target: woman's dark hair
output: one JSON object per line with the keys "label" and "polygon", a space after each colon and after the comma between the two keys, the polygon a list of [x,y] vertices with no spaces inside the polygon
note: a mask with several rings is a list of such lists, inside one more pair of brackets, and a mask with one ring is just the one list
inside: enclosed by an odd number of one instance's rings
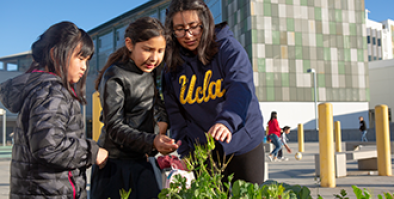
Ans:
{"label": "woman's dark hair", "polygon": [[271,114],[271,115],[270,119],[268,123],[272,120],[275,119],[277,119],[277,112],[276,111],[272,111]]}
{"label": "woman's dark hair", "polygon": [[177,40],[177,38],[172,34],[173,30],[173,18],[176,13],[189,10],[193,10],[197,11],[198,16],[202,23],[203,27],[201,39],[197,50],[198,59],[205,65],[211,61],[218,51],[218,46],[216,41],[215,43],[215,26],[213,17],[208,7],[203,0],[172,0],[169,6],[165,22],[166,31],[169,36],[167,41],[166,56],[165,60],[168,68],[172,71],[176,70],[176,67],[182,65],[184,62],[180,55],[180,50],[182,47]]}
{"label": "woman's dark hair", "polygon": [[[147,41],[154,37],[163,36],[166,40],[166,36],[164,27],[158,19],[150,17],[143,17],[138,19],[134,22],[130,24],[125,31],[124,38],[130,38],[134,47],[136,43]],[[95,88],[97,91],[102,77],[105,71],[112,65],[116,63],[124,64],[128,62],[130,58],[131,52],[126,46],[123,46],[109,56],[108,60],[102,70],[100,71],[95,83]]]}
{"label": "woman's dark hair", "polygon": [[[68,72],[70,61],[75,49],[79,49],[78,55],[90,59],[94,52],[94,45],[90,36],[83,30],[78,28],[74,23],[65,21],[53,25],[42,34],[39,37],[37,41],[32,44],[32,51],[33,61],[26,73],[29,73],[35,70],[44,70],[46,69],[50,72],[54,73],[61,78],[63,85],[73,97],[83,104],[87,104],[85,93],[85,87],[88,68],[88,62],[86,67],[86,71],[80,81],[73,85],[70,85],[68,78]],[[75,90],[75,95],[73,90],[73,89]]]}

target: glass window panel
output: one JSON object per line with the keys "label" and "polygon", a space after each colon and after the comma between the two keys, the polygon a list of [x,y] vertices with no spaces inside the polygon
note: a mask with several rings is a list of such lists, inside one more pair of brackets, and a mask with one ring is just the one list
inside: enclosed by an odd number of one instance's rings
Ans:
{"label": "glass window panel", "polygon": [[96,69],[98,69],[97,60],[97,39],[95,38],[93,38],[93,43],[95,48],[95,52],[89,62],[89,66],[88,75],[96,75],[98,70]]}
{"label": "glass window panel", "polygon": [[285,87],[289,87],[290,86],[289,79],[289,73],[284,73],[280,74],[283,76],[281,78],[282,82],[282,86]]}
{"label": "glass window panel", "polygon": [[266,89],[267,94],[266,95],[267,101],[275,101],[275,91],[274,87],[270,86],[269,85]]}
{"label": "glass window panel", "polygon": [[271,4],[270,3],[266,3],[265,1],[264,6],[264,16],[272,16],[271,13]]}
{"label": "glass window panel", "polygon": [[18,62],[18,71],[24,72],[27,71],[27,70],[30,66],[32,62],[32,59],[30,58],[21,58],[23,59],[19,59]]}
{"label": "glass window panel", "polygon": [[4,70],[4,63],[2,62],[0,62],[0,70]]}
{"label": "glass window panel", "polygon": [[161,11],[160,9],[160,20],[163,25],[165,24],[166,13],[166,9],[164,7]]}
{"label": "glass window panel", "polygon": [[265,85],[270,86],[274,86],[274,73],[266,73],[266,81]]}
{"label": "glass window panel", "polygon": [[[274,85],[278,87],[281,87],[282,85],[282,77],[281,73],[274,73]],[[279,67],[281,66],[277,66],[275,67]]]}
{"label": "glass window panel", "polygon": [[325,82],[326,84],[325,79],[325,74],[317,74],[317,83],[318,87],[325,87]]}
{"label": "glass window panel", "polygon": [[288,18],[286,19],[287,21],[287,31],[294,31],[295,30],[294,25],[294,19],[292,18]]}
{"label": "glass window panel", "polygon": [[100,70],[105,64],[108,58],[113,51],[113,32],[110,32],[106,34],[99,37],[98,42],[98,69]]}
{"label": "glass window panel", "polygon": [[342,22],[342,10],[337,9],[336,11],[335,9],[335,17],[337,22]]}
{"label": "glass window panel", "polygon": [[279,4],[271,4],[271,11],[272,17],[278,17],[279,16],[278,5]]}
{"label": "glass window panel", "polygon": [[149,17],[150,17],[154,18],[159,19],[159,15],[158,12],[154,12],[150,14]]}
{"label": "glass window panel", "polygon": [[272,43],[275,44],[280,44],[280,32],[278,31],[272,31]]}
{"label": "glass window panel", "polygon": [[258,58],[258,72],[265,72],[265,59],[263,58]]}
{"label": "glass window panel", "polygon": [[122,27],[116,30],[116,49],[120,49],[119,48],[124,46],[124,39],[125,31],[127,27],[128,26],[123,26],[125,27]]}
{"label": "glass window panel", "polygon": [[303,59],[303,54],[302,47],[300,46],[296,46],[295,52],[296,54],[296,59]]}
{"label": "glass window panel", "polygon": [[322,20],[322,16],[321,9],[320,7],[315,7],[315,14],[314,12],[315,16],[315,20],[321,21]]}
{"label": "glass window panel", "polygon": [[7,71],[17,71],[18,69],[18,65],[13,63],[7,63]]}

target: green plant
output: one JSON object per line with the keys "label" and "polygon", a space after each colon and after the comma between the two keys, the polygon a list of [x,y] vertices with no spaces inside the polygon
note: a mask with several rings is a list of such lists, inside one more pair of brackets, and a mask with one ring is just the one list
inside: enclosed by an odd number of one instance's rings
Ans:
{"label": "green plant", "polygon": [[[364,187],[364,191],[356,186],[354,185],[352,185],[353,191],[357,198],[358,199],[368,199],[373,198],[372,194],[366,189]],[[378,197],[377,195],[378,199],[383,199],[383,197],[384,195],[385,199],[394,199],[394,193],[392,194],[388,193],[384,193],[382,197],[382,195],[379,194]],[[342,199],[349,199],[348,197],[344,197],[347,195],[346,191],[342,189],[340,195],[334,194],[335,198]]]}
{"label": "green plant", "polygon": [[119,191],[121,198],[122,199],[128,199],[131,193],[131,187],[127,193],[124,189],[122,189]]}
{"label": "green plant", "polygon": [[334,194],[335,198],[340,199],[349,199],[349,197],[346,197],[347,194],[345,190],[343,188],[340,193],[340,195],[338,194]]}
{"label": "green plant", "polygon": [[[190,188],[186,189],[186,178],[182,177],[179,175],[175,176],[175,182],[170,184],[170,188],[164,189],[161,192],[158,197],[161,199],[164,198],[188,198],[192,199],[196,198],[210,198],[214,199],[218,198],[227,198],[230,187],[230,184],[226,183],[222,183],[222,173],[231,159],[227,161],[224,158],[223,162],[215,163],[212,156],[211,152],[215,147],[215,143],[214,138],[207,134],[207,145],[195,145],[195,149],[194,153],[190,156],[184,159],[185,163],[189,170],[194,172],[196,176],[196,180],[192,181]],[[230,183],[232,179],[232,174],[228,179]]]}
{"label": "green plant", "polygon": [[232,185],[233,174],[228,177],[228,183],[222,183],[222,173],[231,159],[226,160],[224,156],[222,161],[215,162],[211,154],[215,147],[215,143],[214,138],[207,134],[207,145],[195,145],[195,150],[192,156],[184,159],[189,170],[193,171],[196,175],[196,179],[192,181],[190,188],[186,188],[186,178],[179,176],[181,175],[175,176],[175,182],[170,184],[170,188],[162,189],[162,190],[158,197],[161,199],[169,198],[188,199],[206,198],[213,199],[225,199],[229,198],[234,199],[305,199],[311,199],[310,192],[307,187],[295,186],[291,186],[287,184],[280,184],[274,181],[268,181],[261,185],[251,183],[240,180],[236,180]]}
{"label": "green plant", "polygon": [[363,192],[361,189],[354,185],[352,185],[353,191],[355,194],[357,198],[358,199],[368,199],[372,198],[372,196],[368,190],[364,188],[364,195]]}

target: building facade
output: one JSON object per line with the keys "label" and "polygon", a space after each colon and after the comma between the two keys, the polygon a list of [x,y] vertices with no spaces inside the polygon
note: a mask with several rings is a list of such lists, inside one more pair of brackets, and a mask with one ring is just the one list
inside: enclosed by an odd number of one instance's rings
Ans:
{"label": "building facade", "polygon": [[[328,102],[333,104],[334,120],[340,120],[343,128],[358,128],[358,115],[368,119],[368,103],[370,94],[368,70],[368,50],[364,0],[205,0],[215,19],[215,23],[227,21],[236,39],[240,42],[247,52],[253,67],[256,92],[265,121],[269,119],[271,111],[277,111],[280,126],[288,125],[294,128],[300,123],[304,124],[305,129],[316,129],[316,117],[315,112],[316,104]],[[171,0],[151,0],[146,3],[88,31],[94,41],[96,48],[95,54],[90,62],[90,68],[88,72],[87,99],[90,103],[94,87],[94,81],[99,71],[104,65],[109,55],[124,44],[124,32],[129,23],[140,17],[147,16],[155,17],[164,23],[166,10]],[[91,118],[91,107],[87,107],[86,116]],[[313,69],[314,73],[308,73],[308,69]],[[313,83],[316,74],[316,85]]]}

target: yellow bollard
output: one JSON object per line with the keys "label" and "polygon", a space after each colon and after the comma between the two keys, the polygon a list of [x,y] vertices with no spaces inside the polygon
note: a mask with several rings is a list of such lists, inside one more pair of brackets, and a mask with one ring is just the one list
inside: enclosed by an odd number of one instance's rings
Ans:
{"label": "yellow bollard", "polygon": [[323,103],[318,105],[319,115],[319,142],[320,164],[320,171],[321,187],[329,187],[331,188],[336,187],[335,171],[334,160],[333,134],[333,111],[332,104],[328,103]]}
{"label": "yellow bollard", "polygon": [[336,152],[342,152],[341,147],[341,134],[340,121],[336,121],[334,124],[335,138],[335,142],[336,146],[335,149],[336,147]]}
{"label": "yellow bollard", "polygon": [[375,115],[376,137],[377,154],[378,168],[378,174],[381,176],[391,176],[392,174],[391,154],[390,137],[389,125],[388,114],[388,107],[385,105],[379,105],[375,107]]}
{"label": "yellow bollard", "polygon": [[102,108],[100,103],[99,92],[97,91],[93,93],[92,98],[92,139],[97,142],[101,133],[101,130],[103,126],[103,123],[99,120]]}
{"label": "yellow bollard", "polygon": [[299,147],[297,148],[299,148],[298,151],[300,152],[304,152],[304,135],[303,124],[299,123],[301,124],[298,124],[298,143]]}

